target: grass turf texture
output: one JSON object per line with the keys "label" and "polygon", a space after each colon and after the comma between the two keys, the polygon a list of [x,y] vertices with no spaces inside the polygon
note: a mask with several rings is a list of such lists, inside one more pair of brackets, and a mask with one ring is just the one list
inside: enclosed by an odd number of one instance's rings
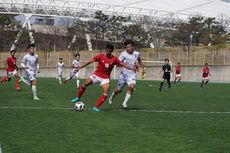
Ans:
{"label": "grass turf texture", "polygon": [[[65,108],[73,108],[73,104],[69,102],[76,94],[75,80],[70,81],[65,85],[59,85],[54,79],[38,78],[38,94],[41,100],[37,101],[32,100],[31,88],[23,84],[20,92],[15,91],[15,80],[8,83],[0,84],[0,141],[3,153],[110,153],[151,153],[155,152],[160,153],[230,153],[230,113],[223,114],[209,113],[170,113],[144,112],[140,110],[182,111],[205,112],[230,112],[230,91],[229,84],[209,84],[202,91],[198,83],[184,83],[174,86],[170,89],[164,88],[162,92],[158,91],[159,82],[151,81],[138,81],[136,90],[129,104],[129,108],[137,111],[123,111],[120,106],[125,94],[125,92],[115,98],[113,105],[108,105],[108,98],[101,108],[104,112],[98,113],[92,112],[90,109],[94,106],[97,100],[101,96],[102,91],[98,85],[89,86],[82,98],[88,110],[77,112],[71,109],[48,109],[52,107]],[[3,108],[4,106],[11,107],[39,107],[47,109],[43,109]],[[115,88],[117,81],[112,81],[111,86],[111,90]]]}

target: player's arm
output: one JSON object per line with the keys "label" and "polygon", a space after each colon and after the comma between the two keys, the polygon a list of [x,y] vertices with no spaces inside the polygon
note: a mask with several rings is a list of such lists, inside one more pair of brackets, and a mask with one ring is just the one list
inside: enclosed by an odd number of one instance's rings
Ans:
{"label": "player's arm", "polygon": [[86,63],[81,65],[78,67],[76,67],[77,72],[79,69],[80,71],[80,69],[85,67],[92,63],[96,62],[94,61],[96,60],[92,59],[86,62]]}
{"label": "player's arm", "polygon": [[22,60],[21,65],[23,68],[28,69],[30,67],[26,66],[26,62],[27,60],[25,56]]}
{"label": "player's arm", "polygon": [[142,78],[146,77],[144,76],[146,72],[145,71],[146,69],[144,64],[143,63],[141,57],[140,59],[140,55],[137,60],[138,60],[138,62],[140,65],[142,69],[141,74]]}
{"label": "player's arm", "polygon": [[39,60],[37,57],[36,63],[37,69],[37,73],[40,73],[40,69]]}

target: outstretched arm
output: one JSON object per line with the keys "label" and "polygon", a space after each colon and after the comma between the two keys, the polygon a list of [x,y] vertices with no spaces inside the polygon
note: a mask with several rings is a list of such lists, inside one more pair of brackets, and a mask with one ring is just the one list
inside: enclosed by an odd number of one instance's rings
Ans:
{"label": "outstretched arm", "polygon": [[84,64],[80,66],[75,70],[79,71],[78,70],[85,67],[90,64],[94,62],[94,60],[92,59],[88,61]]}

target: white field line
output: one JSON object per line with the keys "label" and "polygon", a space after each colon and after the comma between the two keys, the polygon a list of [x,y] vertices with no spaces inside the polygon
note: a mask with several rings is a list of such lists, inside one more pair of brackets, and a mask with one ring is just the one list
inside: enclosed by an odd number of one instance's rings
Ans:
{"label": "white field line", "polygon": [[3,153],[1,147],[1,142],[0,145],[0,153]]}
{"label": "white field line", "polygon": [[[132,112],[141,112],[158,113],[167,113],[184,114],[230,114],[230,112],[224,112],[208,111],[182,111],[178,110],[180,111],[168,110],[150,110],[138,109],[134,110],[136,109],[130,109],[127,111]],[[0,109],[23,109],[40,110],[72,110],[75,108],[59,107],[12,107],[4,106],[0,106]],[[122,109],[111,109],[111,111],[125,111]]]}

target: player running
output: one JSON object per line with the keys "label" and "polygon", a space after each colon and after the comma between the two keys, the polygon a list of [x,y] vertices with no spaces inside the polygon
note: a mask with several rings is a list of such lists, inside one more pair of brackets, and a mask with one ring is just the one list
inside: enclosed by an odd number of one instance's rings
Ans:
{"label": "player running", "polygon": [[162,67],[162,70],[159,72],[163,72],[161,71],[165,72],[163,73],[162,82],[161,80],[159,91],[162,91],[163,83],[164,85],[165,80],[167,80],[168,86],[168,88],[171,88],[171,84],[170,80],[171,76],[170,77],[171,70],[171,66],[169,64],[169,59],[165,59],[165,61],[164,59],[165,63]]}
{"label": "player running", "polygon": [[16,90],[20,90],[21,89],[19,83],[20,78],[18,72],[18,68],[16,64],[17,58],[15,57],[15,53],[16,51],[15,50],[11,50],[10,53],[11,57],[8,57],[6,61],[6,65],[7,77],[4,77],[0,79],[0,83],[11,81],[11,77],[14,76],[16,79]]}
{"label": "player running", "polygon": [[[112,104],[112,102],[116,95],[117,95],[122,92],[122,88],[126,83],[128,87],[125,98],[122,104],[123,108],[128,109],[128,102],[132,95],[135,88],[137,75],[135,71],[130,70],[123,67],[120,74],[120,79],[119,77],[117,88],[114,90],[109,99],[109,104]],[[124,44],[126,48],[126,50],[121,53],[119,57],[119,60],[126,64],[130,67],[138,67],[137,63],[139,63],[142,69],[142,77],[145,73],[145,67],[140,57],[140,53],[134,50],[134,42],[131,40],[126,40],[126,41]]]}
{"label": "player running", "polygon": [[39,69],[39,65],[38,56],[35,52],[35,45],[33,44],[29,44],[27,47],[28,53],[23,57],[21,65],[25,70],[26,75],[28,79],[28,80],[21,77],[21,81],[22,81],[26,84],[32,87],[33,99],[36,100],[40,100],[37,95],[36,84],[36,73],[40,73]]}
{"label": "player running", "polygon": [[112,70],[115,65],[122,66],[128,69],[132,70],[136,70],[136,68],[131,68],[121,62],[116,56],[112,55],[113,49],[114,51],[114,46],[112,45],[107,45],[106,48],[106,53],[97,55],[83,65],[77,68],[77,70],[78,70],[94,62],[97,62],[98,64],[96,71],[87,79],[85,81],[83,85],[81,85],[78,91],[77,97],[71,100],[72,103],[78,102],[88,86],[93,84],[95,83],[99,83],[103,90],[103,94],[99,99],[96,104],[95,107],[92,108],[92,110],[97,112],[101,112],[101,110],[99,108],[104,102],[106,100],[108,92],[109,92],[110,84],[110,75]]}
{"label": "player running", "polygon": [[211,76],[210,71],[209,73],[208,63],[205,63],[205,66],[202,70],[203,74],[202,77],[201,88],[203,88],[203,84],[204,85],[208,84],[209,80],[209,76]]}
{"label": "player running", "polygon": [[65,65],[64,67],[63,59],[61,58],[59,58],[59,60],[56,66],[57,73],[57,77],[56,78],[59,82],[59,84],[62,84],[62,80],[61,82],[62,78],[62,77],[64,69]]}
{"label": "player running", "polygon": [[71,72],[69,77],[68,77],[64,80],[64,84],[66,84],[68,80],[71,80],[72,78],[76,78],[77,89],[78,88],[79,88],[80,83],[79,72],[78,68],[79,68],[81,64],[80,63],[80,54],[77,53],[75,56],[75,59],[72,63],[72,68],[73,68]]}
{"label": "player running", "polygon": [[181,72],[181,66],[179,62],[178,62],[176,66],[175,71],[176,72],[175,77],[174,84],[179,83],[180,83],[182,77]]}

